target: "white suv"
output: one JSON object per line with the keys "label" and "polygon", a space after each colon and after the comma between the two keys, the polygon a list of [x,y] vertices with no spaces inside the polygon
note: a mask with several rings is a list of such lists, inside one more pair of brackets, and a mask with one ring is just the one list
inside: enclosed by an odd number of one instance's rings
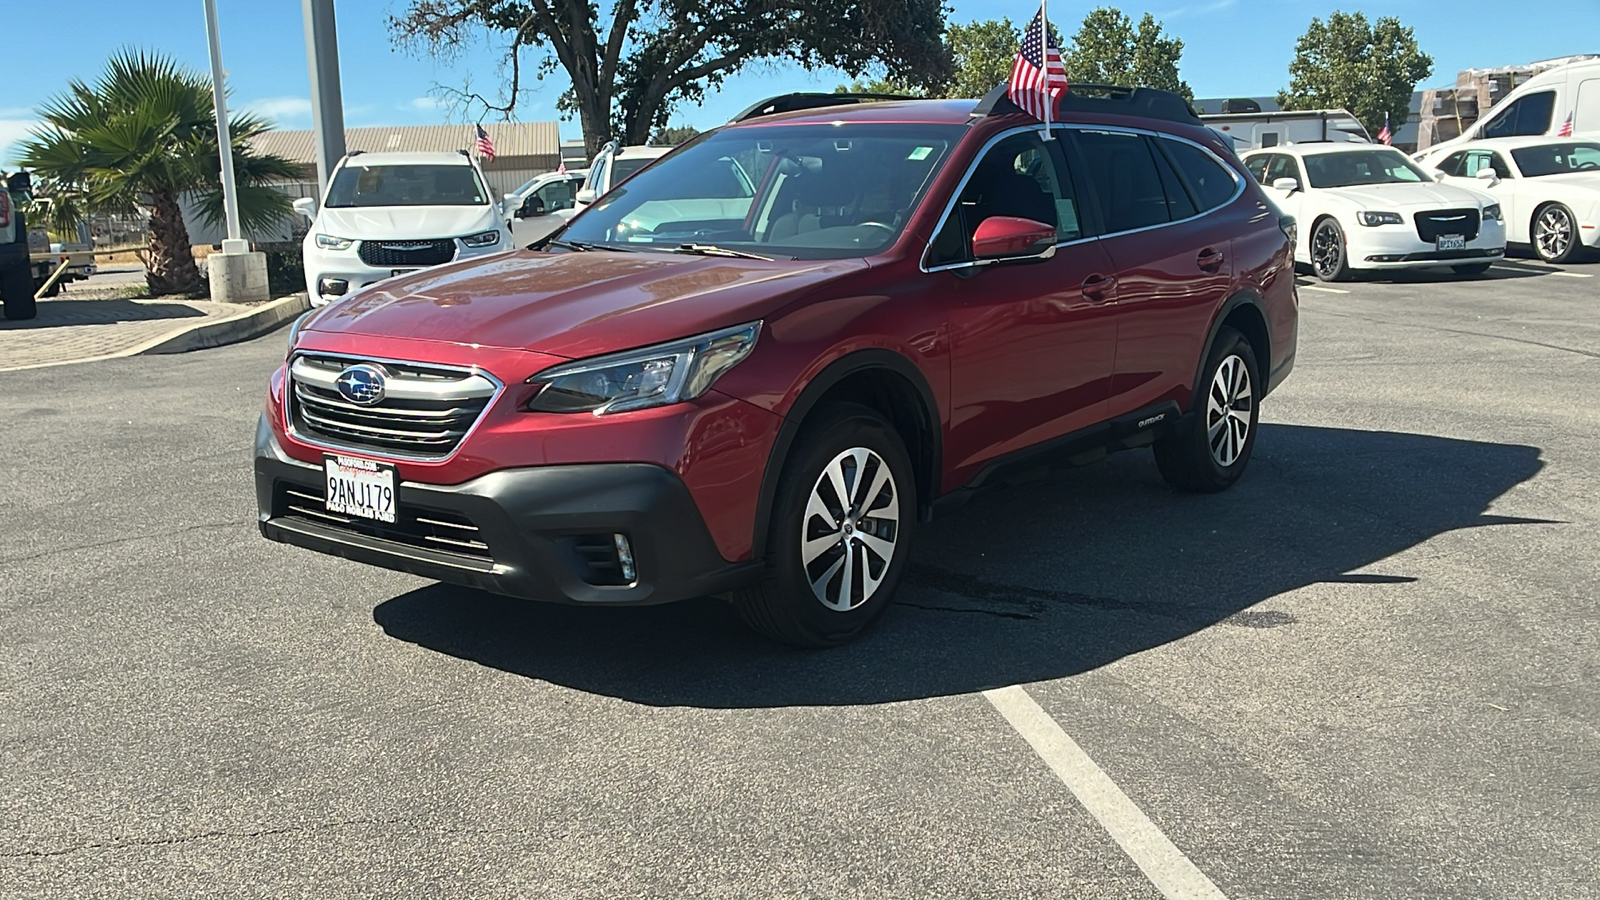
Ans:
{"label": "white suv", "polygon": [[320,209],[310,197],[295,201],[295,208],[313,221],[303,245],[308,294],[313,305],[324,305],[363,286],[421,268],[511,249],[511,234],[500,206],[493,202],[482,173],[466,153],[354,153],[345,157],[334,171]]}
{"label": "white suv", "polygon": [[554,213],[568,221],[608,192],[616,185],[653,162],[669,153],[675,148],[671,146],[620,146],[611,141],[603,147],[591,165],[582,188],[577,192],[574,207]]}

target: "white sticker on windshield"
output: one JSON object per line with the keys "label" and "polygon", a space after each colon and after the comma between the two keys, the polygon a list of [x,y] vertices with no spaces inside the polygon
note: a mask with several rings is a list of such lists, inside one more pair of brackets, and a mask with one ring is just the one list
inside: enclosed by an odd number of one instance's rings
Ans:
{"label": "white sticker on windshield", "polygon": [[908,157],[909,160],[920,161],[926,159],[934,149],[928,146],[921,146],[913,149]]}

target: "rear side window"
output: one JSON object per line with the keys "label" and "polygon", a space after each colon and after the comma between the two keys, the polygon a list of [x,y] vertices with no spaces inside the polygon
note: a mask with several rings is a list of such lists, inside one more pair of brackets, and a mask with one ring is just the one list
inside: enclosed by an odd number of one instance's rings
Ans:
{"label": "rear side window", "polygon": [[1198,209],[1203,212],[1219,207],[1231,200],[1237,189],[1237,181],[1234,174],[1202,150],[1188,143],[1162,138],[1160,142],[1189,188]]}
{"label": "rear side window", "polygon": [[1072,133],[1088,168],[1088,176],[1099,201],[1107,232],[1120,232],[1162,224],[1169,221],[1168,203],[1160,172],[1143,135],[1121,132],[1079,130]]}
{"label": "rear side window", "polygon": [[1548,132],[1553,114],[1555,95],[1554,91],[1542,91],[1525,96],[1514,101],[1485,127],[1483,138],[1491,138],[1513,136],[1542,135]]}
{"label": "rear side window", "polygon": [[1154,159],[1161,177],[1163,189],[1167,200],[1170,219],[1175,221],[1185,219],[1196,215],[1198,211],[1193,199],[1170,162],[1156,147],[1152,146],[1154,153]]}

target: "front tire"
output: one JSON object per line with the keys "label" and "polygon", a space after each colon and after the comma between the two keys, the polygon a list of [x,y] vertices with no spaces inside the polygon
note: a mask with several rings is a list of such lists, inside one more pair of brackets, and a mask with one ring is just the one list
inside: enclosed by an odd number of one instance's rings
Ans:
{"label": "front tire", "polygon": [[766,570],[759,584],[733,593],[731,600],[741,619],[754,630],[777,641],[803,647],[839,646],[858,637],[888,608],[906,566],[916,521],[915,483],[909,456],[898,434],[879,413],[862,405],[842,403],[819,408],[799,438],[779,481],[766,550]]}
{"label": "front tire", "polygon": [[1252,347],[1240,332],[1225,326],[1219,331],[1201,378],[1201,392],[1195,397],[1189,414],[1182,418],[1172,434],[1157,441],[1153,447],[1158,469],[1171,487],[1182,491],[1210,493],[1228,489],[1241,477],[1249,461],[1256,438],[1262,382]]}
{"label": "front tire", "polygon": [[1536,211],[1531,228],[1532,246],[1537,256],[1546,263],[1560,264],[1572,260],[1578,253],[1579,243],[1576,221],[1570,210],[1562,204],[1552,202]]}
{"label": "front tire", "polygon": [[1341,282],[1350,280],[1353,274],[1348,262],[1348,249],[1344,234],[1338,222],[1331,218],[1325,218],[1316,224],[1311,238],[1310,253],[1313,273],[1323,282]]}

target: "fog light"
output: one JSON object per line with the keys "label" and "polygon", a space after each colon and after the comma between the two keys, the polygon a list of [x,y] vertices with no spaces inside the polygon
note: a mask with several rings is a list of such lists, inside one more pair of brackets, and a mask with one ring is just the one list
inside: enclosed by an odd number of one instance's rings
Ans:
{"label": "fog light", "polygon": [[319,295],[326,297],[333,297],[342,296],[348,292],[348,280],[324,277],[319,279],[318,285]]}
{"label": "fog light", "polygon": [[637,580],[637,575],[635,563],[630,543],[627,537],[617,532],[614,536],[614,543],[624,582],[631,584]]}

